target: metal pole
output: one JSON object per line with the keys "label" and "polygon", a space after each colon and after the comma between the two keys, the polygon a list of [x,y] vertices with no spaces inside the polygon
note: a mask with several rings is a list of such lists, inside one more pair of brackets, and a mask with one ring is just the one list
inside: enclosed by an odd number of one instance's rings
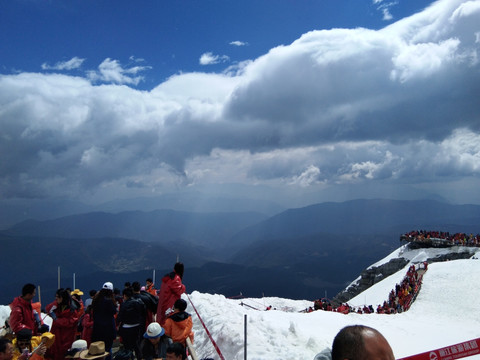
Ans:
{"label": "metal pole", "polygon": [[153,271],[153,284],[155,284],[155,268]]}
{"label": "metal pole", "polygon": [[38,289],[38,293],[39,301],[41,304],[41,289],[39,284]]}
{"label": "metal pole", "polygon": [[247,360],[247,314],[244,314],[244,360]]}
{"label": "metal pole", "polygon": [[56,288],[60,289],[60,266],[58,266],[58,271],[57,275],[58,279],[58,287]]}
{"label": "metal pole", "polygon": [[76,288],[76,281],[75,283],[76,277],[74,272],[73,274],[73,290],[77,289]]}

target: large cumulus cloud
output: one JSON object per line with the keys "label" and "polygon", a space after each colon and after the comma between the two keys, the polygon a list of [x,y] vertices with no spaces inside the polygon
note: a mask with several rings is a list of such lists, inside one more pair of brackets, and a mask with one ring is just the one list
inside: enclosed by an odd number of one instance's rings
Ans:
{"label": "large cumulus cloud", "polygon": [[[261,57],[226,70],[221,74],[194,73],[175,75],[149,92],[118,84],[128,82],[112,79],[113,84],[94,84],[91,75],[84,78],[55,74],[24,73],[0,76],[0,149],[2,156],[0,167],[1,197],[58,195],[114,186],[120,188],[154,188],[168,184],[225,181],[253,182],[274,181],[290,186],[349,183],[363,181],[425,182],[478,176],[480,172],[480,103],[477,98],[480,93],[480,1],[437,1],[422,12],[377,31],[365,29],[335,29],[309,32],[290,45],[277,47]],[[119,65],[115,60],[107,59],[108,64]]]}

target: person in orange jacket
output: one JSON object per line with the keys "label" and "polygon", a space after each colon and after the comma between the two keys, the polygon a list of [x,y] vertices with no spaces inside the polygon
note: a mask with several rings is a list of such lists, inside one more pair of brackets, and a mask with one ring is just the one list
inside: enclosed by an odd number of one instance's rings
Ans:
{"label": "person in orange jacket", "polygon": [[192,331],[193,324],[191,315],[185,311],[187,307],[186,301],[182,299],[178,299],[174,305],[174,312],[166,319],[164,328],[166,335],[172,338],[173,342],[177,342],[182,343],[185,347],[186,343],[186,339],[189,338],[193,344],[194,334]]}
{"label": "person in orange jacket", "polygon": [[146,281],[145,291],[146,291],[151,294],[155,296],[157,296],[157,291],[154,286],[154,284],[151,278],[147,278]]}

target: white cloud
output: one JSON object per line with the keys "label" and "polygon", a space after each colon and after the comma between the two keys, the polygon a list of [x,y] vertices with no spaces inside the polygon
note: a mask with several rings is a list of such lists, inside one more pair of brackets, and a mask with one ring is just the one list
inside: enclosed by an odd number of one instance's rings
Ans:
{"label": "white cloud", "polygon": [[247,42],[239,41],[233,41],[229,43],[230,45],[239,46],[239,47],[242,46],[247,46],[248,44]]}
{"label": "white cloud", "polygon": [[306,170],[299,175],[294,177],[290,183],[293,184],[297,184],[301,186],[302,187],[306,187],[310,186],[315,183],[319,183],[318,178],[321,172],[319,168],[313,165],[310,165]]}
{"label": "white cloud", "polygon": [[390,11],[390,10],[393,6],[398,5],[398,1],[390,2],[383,2],[383,0],[373,0],[373,5],[378,5],[376,10],[380,11],[383,15],[382,20],[387,21],[389,21],[393,19],[393,17]]}
{"label": "white cloud", "polygon": [[44,62],[41,66],[43,70],[71,70],[75,69],[80,68],[83,63],[86,60],[81,58],[75,57],[73,57],[73,58],[67,61],[61,62],[57,62],[55,65],[51,66]]}
{"label": "white cloud", "polygon": [[123,84],[137,85],[145,78],[142,76],[134,76],[143,71],[150,69],[150,67],[146,66],[137,66],[129,68],[123,68],[118,60],[114,60],[107,58],[100,64],[97,71],[88,71],[88,78],[93,81],[112,82],[110,83]]}
{"label": "white cloud", "polygon": [[[267,54],[220,74],[190,73],[173,76],[150,91],[139,91],[123,85],[137,85],[147,66],[123,66],[117,60],[107,59],[85,78],[53,74],[22,73],[0,77],[0,116],[2,127],[0,138],[0,187],[3,197],[28,196],[89,192],[161,191],[163,186],[182,186],[206,182],[236,182],[310,188],[354,183],[427,185],[480,177],[480,104],[477,97],[480,92],[480,63],[470,60],[478,51],[478,13],[468,1],[440,0],[421,13],[377,31],[365,29],[337,29],[309,32],[291,44],[271,49]],[[208,52],[202,61],[206,64],[227,60]],[[137,65],[140,59],[130,58]]]}
{"label": "white cloud", "polygon": [[209,65],[221,63],[229,61],[229,57],[225,55],[215,55],[211,52],[207,52],[207,53],[202,54],[198,62],[202,65]]}

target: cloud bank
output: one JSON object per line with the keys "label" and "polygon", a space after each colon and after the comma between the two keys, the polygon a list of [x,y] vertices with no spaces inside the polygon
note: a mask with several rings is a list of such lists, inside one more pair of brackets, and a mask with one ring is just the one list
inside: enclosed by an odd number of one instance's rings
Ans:
{"label": "cloud bank", "polygon": [[[0,153],[0,198],[79,195],[86,192],[143,190],[152,191],[165,187],[210,182],[274,183],[289,186],[307,187],[370,182],[388,182],[394,184],[435,184],[467,178],[479,179],[480,171],[480,68],[479,62],[480,1],[440,0],[422,12],[377,31],[365,29],[337,29],[308,32],[291,44],[271,49],[267,54],[218,74],[192,73],[175,75],[150,91],[139,91],[132,87],[142,81],[145,67],[123,68],[117,60],[105,59],[96,71],[88,73],[85,78],[50,73],[24,73],[0,76]],[[205,65],[220,62],[223,58],[206,52],[199,60]],[[81,60],[74,57],[71,67]]]}

